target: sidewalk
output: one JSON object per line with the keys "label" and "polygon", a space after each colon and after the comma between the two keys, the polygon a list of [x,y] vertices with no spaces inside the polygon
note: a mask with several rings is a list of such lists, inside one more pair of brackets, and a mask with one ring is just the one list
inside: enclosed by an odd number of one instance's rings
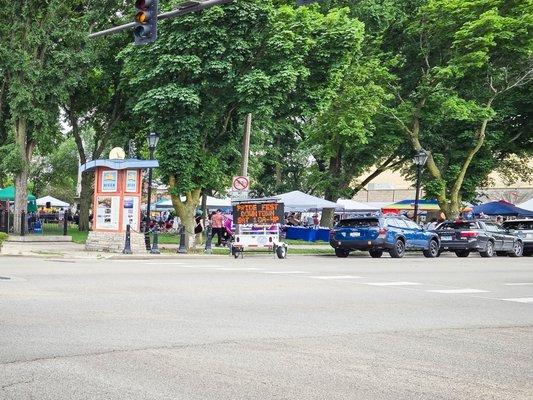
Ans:
{"label": "sidewalk", "polygon": [[[155,259],[194,259],[210,257],[229,257],[229,249],[227,249],[227,254],[205,254],[203,246],[196,247],[196,253],[182,254],[176,253],[180,245],[174,244],[163,244],[158,246],[163,254],[157,255],[147,253],[127,255],[116,253],[92,252],[85,251],[85,245],[68,242],[33,242],[7,241],[2,244],[0,251],[0,257],[5,256],[18,256],[48,258],[83,259]],[[317,252],[332,249],[327,245],[289,245],[289,256],[291,249],[299,249],[308,251],[317,250]],[[213,246],[213,249],[225,249],[221,247],[218,248]]]}

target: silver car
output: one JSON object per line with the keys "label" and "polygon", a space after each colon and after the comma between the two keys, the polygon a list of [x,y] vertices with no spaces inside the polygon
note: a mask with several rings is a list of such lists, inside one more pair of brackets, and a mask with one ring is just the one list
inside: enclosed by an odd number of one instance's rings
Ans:
{"label": "silver car", "polygon": [[523,256],[529,256],[533,255],[533,219],[518,219],[516,220],[509,220],[502,223],[502,227],[508,231],[512,234],[516,235],[522,239],[523,245]]}

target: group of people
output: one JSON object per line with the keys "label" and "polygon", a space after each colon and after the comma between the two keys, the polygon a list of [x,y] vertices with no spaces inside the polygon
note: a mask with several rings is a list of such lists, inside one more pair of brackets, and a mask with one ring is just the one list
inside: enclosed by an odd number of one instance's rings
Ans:
{"label": "group of people", "polygon": [[302,216],[300,213],[299,219],[296,213],[293,212],[286,214],[285,225],[290,226],[318,227],[320,225],[320,221],[318,215],[319,214],[308,215],[302,218]]}
{"label": "group of people", "polygon": [[[219,247],[231,240],[231,238],[233,235],[233,223],[232,219],[228,216],[223,214],[222,210],[218,209],[209,215],[207,221],[210,225],[211,229],[211,241],[217,235],[217,242],[215,246]],[[199,211],[195,219],[196,223],[195,233],[197,234],[202,232],[204,230],[203,221],[203,215],[201,211]]]}

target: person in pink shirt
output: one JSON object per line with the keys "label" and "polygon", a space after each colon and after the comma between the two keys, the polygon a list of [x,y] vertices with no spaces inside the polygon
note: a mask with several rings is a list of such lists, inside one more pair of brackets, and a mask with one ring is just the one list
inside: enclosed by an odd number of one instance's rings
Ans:
{"label": "person in pink shirt", "polygon": [[218,238],[216,246],[219,247],[221,244],[222,236],[223,238],[225,228],[224,227],[224,217],[222,214],[220,209],[219,209],[212,215],[211,220],[212,234],[211,239],[213,239],[216,233],[218,237]]}

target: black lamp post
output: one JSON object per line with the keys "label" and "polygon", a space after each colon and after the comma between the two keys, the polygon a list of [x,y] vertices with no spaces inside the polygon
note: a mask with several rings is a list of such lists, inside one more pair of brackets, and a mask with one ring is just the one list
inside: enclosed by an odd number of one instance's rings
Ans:
{"label": "black lamp post", "polygon": [[428,157],[428,153],[425,149],[420,149],[414,157],[412,162],[417,166],[416,189],[413,220],[418,223],[418,207],[420,192],[420,186],[421,170],[427,161]]}
{"label": "black lamp post", "polygon": [[[151,200],[152,178],[152,168],[149,168],[148,185],[147,196],[148,194],[147,203],[147,217],[145,223],[145,229],[144,231],[145,235],[145,239],[148,235],[151,218],[150,219],[151,208]],[[159,137],[156,133],[152,132],[147,135],[148,146],[149,150],[149,157],[152,161],[154,157],[154,152],[156,147],[159,140]],[[148,241],[147,246],[147,250],[150,250],[150,246]]]}

